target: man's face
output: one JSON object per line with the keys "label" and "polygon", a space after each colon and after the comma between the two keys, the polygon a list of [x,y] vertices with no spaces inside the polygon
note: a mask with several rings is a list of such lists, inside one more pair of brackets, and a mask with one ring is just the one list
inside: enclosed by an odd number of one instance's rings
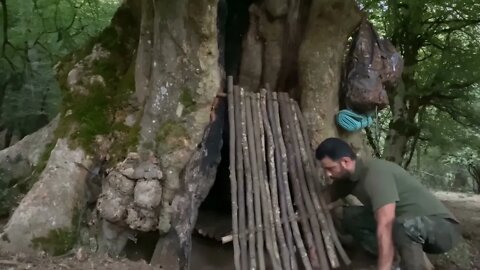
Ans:
{"label": "man's face", "polygon": [[334,161],[328,157],[326,157],[321,160],[321,164],[326,173],[331,179],[335,181],[340,180],[347,180],[351,177],[352,173],[347,169],[352,166],[351,165],[350,163],[352,162],[350,158],[342,158],[336,161]]}

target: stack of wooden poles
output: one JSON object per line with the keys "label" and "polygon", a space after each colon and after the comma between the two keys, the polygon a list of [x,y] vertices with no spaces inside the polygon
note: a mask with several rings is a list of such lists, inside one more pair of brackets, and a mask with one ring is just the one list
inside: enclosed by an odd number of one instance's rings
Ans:
{"label": "stack of wooden poles", "polygon": [[331,216],[324,200],[320,195],[321,178],[315,165],[313,153],[305,121],[297,103],[285,93],[277,93],[263,89],[258,93],[248,93],[238,86],[233,86],[233,80],[229,76],[228,85],[228,103],[230,142],[230,171],[232,206],[232,237],[234,248],[234,261],[236,270],[255,269],[266,269],[266,264],[271,269],[323,269],[339,268],[340,264],[337,252],[347,266],[350,261],[336,234]]}

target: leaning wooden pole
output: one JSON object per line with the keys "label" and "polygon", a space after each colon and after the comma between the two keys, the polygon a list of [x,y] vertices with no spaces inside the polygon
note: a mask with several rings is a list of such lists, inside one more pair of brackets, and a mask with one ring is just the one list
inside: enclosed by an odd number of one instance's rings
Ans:
{"label": "leaning wooden pole", "polygon": [[257,145],[259,142],[255,140],[255,136],[254,131],[255,129],[253,117],[253,109],[255,100],[253,99],[252,94],[249,93],[246,97],[246,106],[247,128],[247,135],[249,155],[250,162],[253,187],[254,203],[254,221],[256,236],[256,249],[258,261],[258,270],[265,270],[264,243],[262,217],[260,191],[259,174],[257,157],[256,152]]}
{"label": "leaning wooden pole", "polygon": [[280,108],[282,127],[284,131],[284,135],[288,154],[289,170],[290,176],[294,193],[294,200],[299,212],[300,220],[305,240],[308,250],[309,257],[312,263],[312,267],[316,269],[320,268],[319,256],[314,241],[312,229],[309,219],[304,201],[302,197],[301,186],[301,182],[300,182],[297,168],[294,155],[294,147],[291,122],[289,120],[289,115],[288,105],[284,99],[280,99]]}
{"label": "leaning wooden pole", "polygon": [[296,130],[293,116],[293,112],[290,105],[290,103],[287,99],[285,102],[287,115],[287,121],[289,121],[290,125],[291,136],[293,145],[293,153],[290,153],[294,159],[300,185],[302,197],[305,203],[306,208],[312,228],[313,237],[320,261],[321,269],[331,269],[325,251],[323,240],[321,233],[321,229],[318,221],[312,199],[309,192],[305,175],[304,168],[302,164],[301,156],[301,152]]}
{"label": "leaning wooden pole", "polygon": [[[308,163],[313,167],[312,172],[315,180],[319,183],[321,179],[319,174],[315,167],[315,160],[312,147],[308,128],[302,114],[299,106],[296,102],[292,102],[294,105],[295,112],[298,118],[302,132],[303,136],[304,143],[306,148],[311,149],[310,154],[306,156],[308,159]],[[342,259],[346,265],[350,265],[351,261],[348,256],[341,243],[336,232],[332,217],[330,212],[323,197],[319,195],[319,200],[321,207],[325,214],[326,218],[327,225],[333,239],[334,244]]]}
{"label": "leaning wooden pole", "polygon": [[[243,270],[248,270],[248,260],[246,232],[246,216],[245,209],[246,205],[245,200],[245,190],[243,160],[242,147],[241,140],[237,140],[235,145],[236,159],[236,176],[238,180],[238,197],[239,219],[239,242],[240,246],[241,268]],[[243,102],[241,96],[241,89],[238,87],[234,87],[235,121],[235,126],[237,138],[241,138],[240,136],[242,128],[241,121],[241,107],[243,106]]]}
{"label": "leaning wooden pole", "polygon": [[258,166],[258,181],[260,188],[260,194],[262,206],[262,214],[266,249],[267,249],[273,269],[281,269],[280,257],[274,235],[274,224],[271,201],[268,191],[269,184],[268,183],[267,168],[265,154],[265,138],[260,102],[260,95],[258,92],[255,96],[252,106],[254,131],[255,141],[257,142],[256,151]]}
{"label": "leaning wooden pole", "polygon": [[289,251],[290,259],[290,265],[293,270],[298,268],[295,255],[295,251],[293,247],[293,238],[288,214],[287,203],[285,193],[285,181],[288,181],[288,169],[286,159],[286,154],[282,156],[282,150],[280,140],[282,134],[280,124],[277,120],[278,116],[275,110],[275,105],[278,106],[277,101],[276,92],[272,92],[267,89],[267,107],[273,132],[273,136],[275,148],[276,149],[275,154],[277,169],[278,187],[281,218],[286,239],[286,243],[281,244],[286,244]]}
{"label": "leaning wooden pole", "polygon": [[[311,163],[311,160],[307,157],[312,156],[306,151],[311,151],[311,147],[309,150],[307,147],[304,140],[298,118],[298,114],[295,109],[294,101],[289,100],[289,103],[292,113],[294,129],[296,131],[297,139],[299,146],[300,154],[302,163],[304,166],[305,178],[306,186],[309,190],[315,211],[317,215],[311,218],[317,218],[317,216],[321,226],[321,231],[326,249],[327,254],[330,262],[330,266],[336,268],[340,266],[337,255],[336,255],[334,243],[333,243],[325,215],[321,206],[318,195],[315,189],[315,185],[314,181],[316,180],[313,175],[314,171],[314,167]],[[288,100],[288,97],[285,98]]]}
{"label": "leaning wooden pole", "polygon": [[248,243],[249,265],[249,269],[256,269],[256,261],[255,228],[254,213],[253,190],[253,184],[252,180],[250,158],[249,154],[250,154],[248,145],[247,130],[252,127],[247,127],[247,118],[246,109],[247,103],[250,103],[245,96],[244,88],[240,88],[241,108],[241,125],[242,129],[241,136],[241,142],[243,154],[244,171],[245,175],[246,188],[246,192],[245,196],[246,198],[247,212],[248,236]]}
{"label": "leaning wooden pole", "polygon": [[289,254],[288,250],[285,244],[286,241],[281,222],[280,215],[280,211],[278,194],[277,185],[277,179],[275,159],[275,146],[273,138],[273,134],[271,126],[267,109],[266,93],[265,89],[262,89],[261,94],[261,101],[263,120],[264,128],[267,136],[269,173],[270,186],[273,214],[274,215],[275,227],[276,236],[277,236],[280,249],[283,269],[290,269]]}
{"label": "leaning wooden pole", "polygon": [[[288,179],[287,152],[285,144],[283,137],[283,131],[281,125],[280,118],[279,103],[277,99],[277,93],[273,92],[274,102],[274,107],[273,105],[275,120],[274,118],[275,124],[279,147],[278,147],[280,154],[281,160],[283,160],[282,165],[282,180],[280,184],[280,191],[285,199],[286,209],[284,210],[286,214],[286,220],[283,222],[290,223],[291,226],[286,226],[286,230],[292,230],[293,237],[305,270],[311,270],[312,268],[301,235],[299,227],[297,221],[295,212],[293,207],[289,183]],[[292,243],[289,247],[291,254],[291,256],[295,256],[295,250]],[[296,261],[292,261],[296,263]]]}
{"label": "leaning wooden pole", "polygon": [[228,81],[227,90],[228,100],[229,133],[229,157],[230,175],[232,207],[232,226],[233,238],[234,260],[235,270],[241,270],[240,247],[238,235],[239,231],[238,218],[238,202],[236,168],[236,164],[235,145],[236,141],[235,122],[235,109],[233,87],[233,80],[232,76],[228,76]]}

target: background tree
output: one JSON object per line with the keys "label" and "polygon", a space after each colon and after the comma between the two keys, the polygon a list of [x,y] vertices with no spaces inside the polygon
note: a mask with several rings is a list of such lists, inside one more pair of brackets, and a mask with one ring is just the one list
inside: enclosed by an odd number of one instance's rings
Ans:
{"label": "background tree", "polygon": [[[478,128],[478,122],[475,116],[477,110],[479,73],[476,67],[480,60],[478,46],[479,4],[474,1],[401,1],[393,0],[389,1],[362,1],[371,18],[376,24],[378,30],[389,38],[402,53],[405,61],[405,67],[403,75],[403,82],[398,88],[389,90],[390,108],[388,129],[384,135],[384,144],[378,147],[384,150],[381,156],[408,167],[418,142],[428,140],[433,143],[436,139],[426,135],[435,133],[435,137],[448,135],[435,132],[429,128],[441,126],[448,127],[442,123],[449,117],[462,127],[471,130]],[[431,124],[432,120],[439,125]]]}

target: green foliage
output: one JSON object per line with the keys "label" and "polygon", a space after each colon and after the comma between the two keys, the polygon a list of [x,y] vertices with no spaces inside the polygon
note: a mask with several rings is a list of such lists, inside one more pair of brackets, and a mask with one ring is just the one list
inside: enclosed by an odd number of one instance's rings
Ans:
{"label": "green foliage", "polygon": [[67,1],[37,0],[35,1],[7,1],[6,7],[2,7],[2,24],[5,18],[7,25],[3,25],[1,29],[7,29],[0,33],[0,39],[3,45],[1,49],[0,60],[0,127],[8,130],[20,138],[33,132],[50,121],[58,112],[61,99],[58,84],[54,76],[53,66],[65,55],[82,46],[108,24],[113,13],[119,5],[119,0],[98,1],[94,0],[73,0]]}
{"label": "green foliage", "polygon": [[[478,155],[480,120],[476,116],[480,111],[480,93],[479,89],[480,75],[478,68],[480,61],[480,2],[473,0],[420,0],[389,0],[385,1],[371,0],[362,0],[361,4],[380,34],[387,36],[401,52],[405,61],[403,79],[406,89],[405,106],[407,110],[402,117],[404,123],[413,128],[417,127],[420,132],[408,134],[407,157],[414,151],[418,153],[413,159],[416,163],[429,158],[429,149],[439,149],[439,154],[434,160],[464,165]],[[387,130],[398,128],[397,121],[388,125],[394,115],[390,113],[381,113],[390,117],[382,118],[381,127],[380,143],[384,143]],[[397,95],[397,90],[389,93],[391,100]]]}

